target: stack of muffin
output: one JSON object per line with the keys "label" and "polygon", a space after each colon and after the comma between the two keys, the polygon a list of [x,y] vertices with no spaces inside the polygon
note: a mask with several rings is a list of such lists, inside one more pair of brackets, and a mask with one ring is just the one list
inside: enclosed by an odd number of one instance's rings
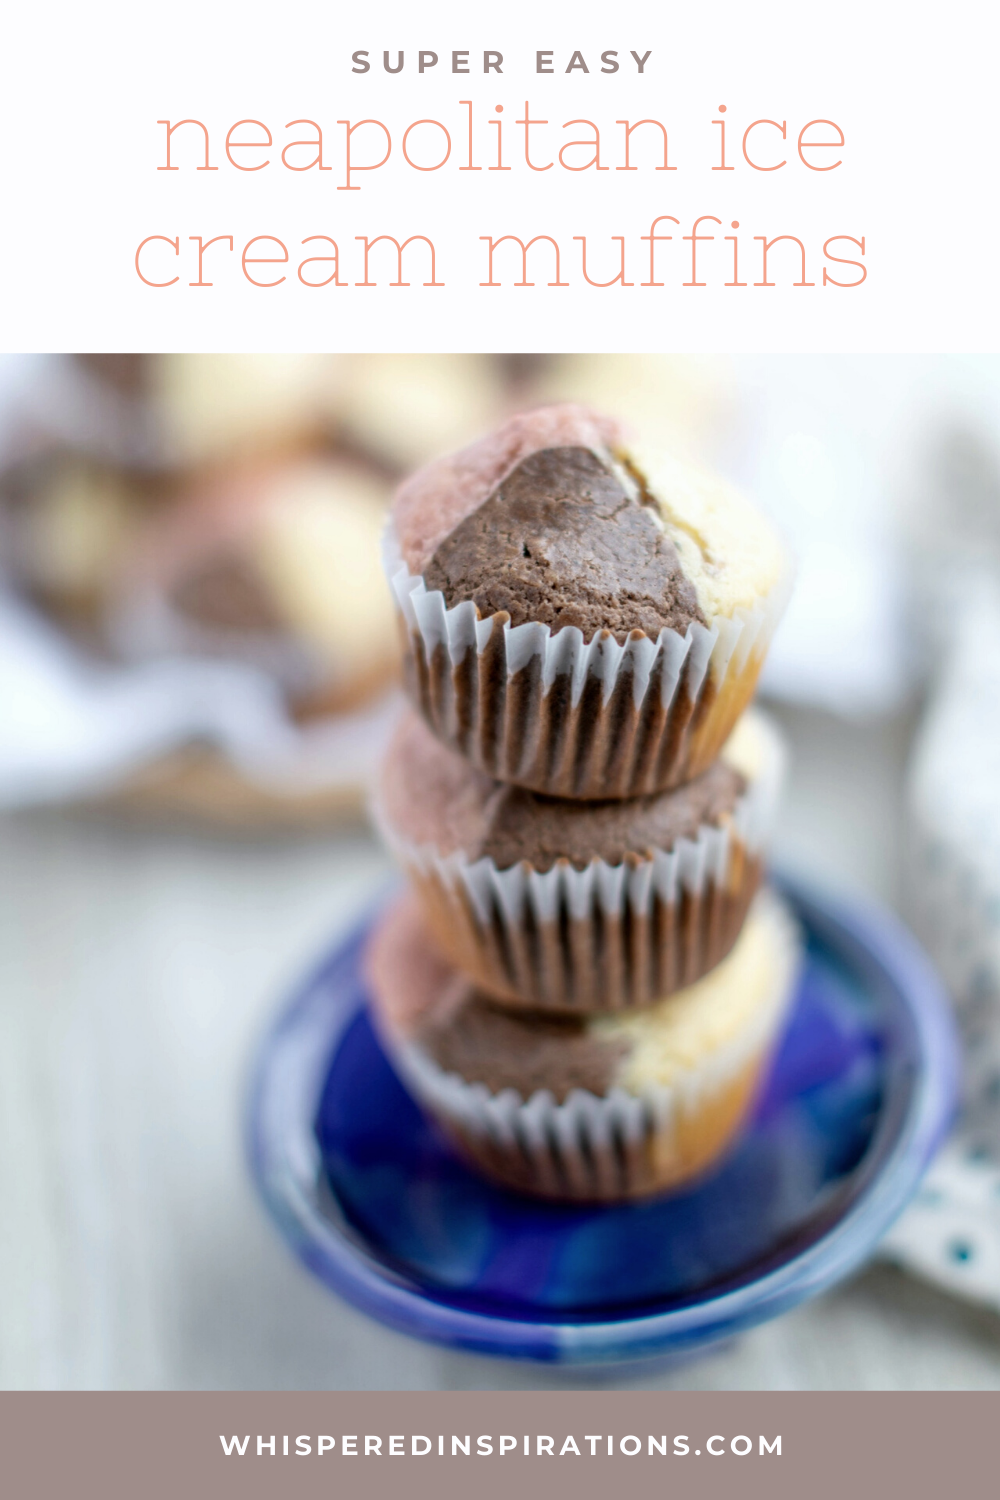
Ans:
{"label": "stack of muffin", "polygon": [[744,1117],[778,1030],[795,974],[795,927],[776,896],[760,889],[764,847],[781,779],[782,747],[763,715],[746,708],[788,591],[788,559],[765,519],[730,489],[670,463],[629,452],[616,422],[568,404],[522,413],[476,445],[420,471],[396,493],[387,547],[390,578],[399,609],[412,711],[399,726],[383,768],[376,809],[381,828],[411,880],[411,890],[383,917],[369,951],[369,972],[379,1030],[410,1087],[478,1166],[511,1187],[557,1199],[611,1201],[671,1188],[700,1172],[723,1151]]}

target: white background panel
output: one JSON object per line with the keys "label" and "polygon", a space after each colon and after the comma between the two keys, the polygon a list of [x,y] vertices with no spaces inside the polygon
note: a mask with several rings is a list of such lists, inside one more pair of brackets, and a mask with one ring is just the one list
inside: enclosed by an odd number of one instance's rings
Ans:
{"label": "white background panel", "polygon": [[[402,349],[983,350],[996,348],[995,126],[989,74],[997,29],[988,7],[965,0],[941,8],[848,0],[829,6],[723,0],[711,6],[508,4],[487,21],[443,0],[415,8],[393,1],[362,11],[315,3],[175,3],[145,7],[98,0],[86,7],[23,8],[7,20],[9,70],[3,95],[6,223],[2,255],[3,343],[6,348]],[[659,214],[676,215],[682,237],[700,213],[718,216],[717,237],[740,221],[741,280],[760,280],[758,235],[796,234],[807,248],[807,287],[791,286],[798,251],[787,242],[772,251],[776,287],[729,287],[732,247],[719,239],[698,249],[704,287],[689,287],[690,246],[677,239],[656,249],[661,287],[647,287],[649,223]],[[548,287],[542,246],[533,287],[514,287],[513,260],[503,261],[503,287],[485,288],[483,236],[551,234],[561,245],[564,287]],[[523,162],[523,128],[516,125],[525,101],[550,125],[533,130],[537,161],[578,132],[561,128],[574,117],[596,121],[608,170],[532,172]],[[424,287],[422,246],[409,287],[389,287],[391,246],[380,246],[376,286],[363,287],[359,236],[426,234],[436,244],[439,287]],[[386,167],[357,176],[360,192],[343,192],[344,125],[370,116],[386,122],[394,147]],[[453,136],[452,158],[437,172],[414,171],[399,158],[402,131],[420,117],[441,120]],[[743,128],[758,117],[788,122],[788,165],[773,173],[751,171],[738,150]],[[832,172],[809,172],[795,157],[794,135],[816,117],[832,118],[844,131],[843,165]],[[286,282],[270,289],[252,287],[240,270],[241,247],[260,234],[278,235],[293,255]],[[865,238],[866,283],[854,290],[822,285],[822,243],[836,233]],[[344,285],[308,290],[294,276],[302,239],[319,233],[339,242]],[[263,120],[275,137],[266,169],[242,173],[225,161],[225,133],[241,117]],[[291,172],[277,164],[297,117],[321,124],[330,171]],[[649,117],[668,126],[672,172],[652,170],[653,129],[632,137],[639,172],[621,172],[621,120]],[[191,115],[210,128],[212,173],[193,170],[200,133],[189,127],[174,137],[180,172],[162,172],[164,126]],[[154,291],[135,276],[134,249],[150,233],[181,237],[181,257],[160,243],[144,266],[177,284]],[[622,234],[630,287],[589,288],[581,277],[579,235],[587,236],[592,278],[613,276]],[[195,236],[233,235],[234,253],[217,244],[208,254],[212,287],[190,287],[197,278]],[[719,104],[726,103],[732,172],[714,172]],[[505,173],[491,171],[496,106],[503,104]],[[458,170],[466,158],[465,98],[473,100],[475,172]],[[452,48],[469,49],[472,73],[458,78],[448,70]],[[405,52],[404,72],[390,77],[380,67],[383,51]],[[503,52],[503,77],[480,72],[485,48]],[[599,56],[613,47],[622,61],[618,75],[601,76]],[[555,74],[535,74],[536,49],[552,49]],[[373,71],[352,75],[351,53],[367,48]],[[764,126],[751,138],[763,158],[778,134]],[[419,76],[417,49],[437,51],[439,66]],[[412,154],[430,153],[434,130],[411,136]],[[564,72],[577,48],[592,70]],[[652,52],[640,78],[628,54]],[[359,156],[381,133],[356,134]]]}

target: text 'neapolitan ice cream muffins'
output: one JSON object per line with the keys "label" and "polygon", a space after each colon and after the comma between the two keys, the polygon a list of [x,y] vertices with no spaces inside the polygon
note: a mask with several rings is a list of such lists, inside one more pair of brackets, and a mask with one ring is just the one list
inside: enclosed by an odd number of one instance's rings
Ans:
{"label": "text 'neapolitan ice cream muffins'", "polygon": [[564,405],[524,412],[475,445],[418,471],[396,494],[386,544],[386,565],[402,617],[409,692],[436,734],[493,777],[554,796],[585,799],[619,798],[657,791],[693,779],[710,765],[752,694],[772,633],[786,601],[791,576],[786,552],[770,525],[744,498],[721,483],[663,459],[639,467],[617,424],[580,406]]}
{"label": "text 'neapolitan ice cream muffins'", "polygon": [[401,721],[387,752],[375,800],[376,821],[421,898],[429,928],[442,951],[475,982],[508,1004],[563,1013],[613,1011],[649,1004],[698,979],[729,953],[760,882],[764,849],[773,819],[785,761],[780,735],[765,715],[753,709],[744,714],[717,761],[696,780],[671,791],[615,802],[584,802],[550,798],[489,778],[435,738],[415,713]]}
{"label": "text 'neapolitan ice cream muffins'", "polygon": [[376,1020],[381,1036],[408,1086],[479,1168],[512,1188],[557,1199],[603,1202],[640,1196],[677,1186],[706,1169],[730,1143],[749,1109],[793,991],[797,967],[797,933],[792,919],[780,901],[766,890],[759,895],[731,954],[698,983],[649,1008],[620,1017],[559,1018],[500,1008],[441,958],[427,939],[418,902],[407,895],[384,916],[367,957]]}

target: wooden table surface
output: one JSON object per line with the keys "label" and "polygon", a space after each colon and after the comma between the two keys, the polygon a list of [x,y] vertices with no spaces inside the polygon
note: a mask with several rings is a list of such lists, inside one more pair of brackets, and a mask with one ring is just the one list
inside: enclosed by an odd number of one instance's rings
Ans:
{"label": "wooden table surface", "polygon": [[[241,841],[183,829],[126,826],[48,811],[13,814],[0,821],[0,1163],[5,1211],[0,1240],[0,1386],[7,1388],[480,1388],[600,1385],[676,1388],[999,1388],[1000,1319],[876,1263],[833,1293],[746,1335],[719,1353],[674,1369],[590,1380],[436,1350],[389,1332],[341,1304],[297,1265],[267,1221],[248,1182],[241,1147],[241,1107],[252,1048],[284,992],[335,932],[347,924],[385,877],[387,862],[367,835]],[[896,895],[906,721],[853,728],[818,714],[785,711],[795,759],[777,850],[787,864],[892,901]]]}

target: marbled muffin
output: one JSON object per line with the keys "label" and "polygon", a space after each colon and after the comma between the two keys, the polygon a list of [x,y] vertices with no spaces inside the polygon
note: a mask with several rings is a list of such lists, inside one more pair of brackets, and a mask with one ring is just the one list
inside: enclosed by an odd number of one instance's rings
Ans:
{"label": "marbled muffin", "polygon": [[376,820],[419,894],[433,938],[456,966],[506,1004],[565,1013],[616,1011],[651,1003],[700,978],[730,951],[761,878],[763,854],[785,762],[780,737],[764,714],[748,710],[713,765],[681,788],[625,800],[586,802],[552,798],[490,778],[438,741],[416,713],[401,720],[384,762],[376,798]]}
{"label": "marbled muffin", "polygon": [[648,1194],[678,1185],[706,1169],[730,1143],[750,1105],[792,991],[796,966],[795,926],[780,902],[766,891],[759,895],[732,953],[698,983],[653,1006],[622,1017],[552,1017],[504,1009],[441,958],[428,941],[419,903],[408,895],[385,915],[369,951],[368,968],[379,1032],[410,1087],[477,1166],[511,1187],[553,1198],[606,1201]]}
{"label": "marbled muffin", "polygon": [[627,450],[618,424],[576,405],[524,412],[472,447],[420,470],[396,493],[386,561],[402,615],[410,694],[437,735],[495,778],[555,796],[585,799],[618,798],[661,790],[697,777],[711,764],[751,695],[787,591],[789,571],[785,550],[765,519],[735,491],[666,460],[645,462]]}
{"label": "marbled muffin", "polygon": [[121,569],[115,612],[115,635],[128,655],[190,654],[247,662],[272,676],[297,714],[349,713],[384,692],[397,674],[398,650],[392,608],[381,587],[379,546],[386,492],[384,482],[368,469],[342,460],[308,459],[292,463],[237,466],[194,482],[138,536]]}
{"label": "marbled muffin", "polygon": [[344,355],[307,353],[184,353],[145,355],[142,388],[154,412],[164,456],[170,464],[193,468],[246,461],[251,455],[261,461],[273,461],[309,452],[321,445],[330,425],[327,410],[350,376]]}

